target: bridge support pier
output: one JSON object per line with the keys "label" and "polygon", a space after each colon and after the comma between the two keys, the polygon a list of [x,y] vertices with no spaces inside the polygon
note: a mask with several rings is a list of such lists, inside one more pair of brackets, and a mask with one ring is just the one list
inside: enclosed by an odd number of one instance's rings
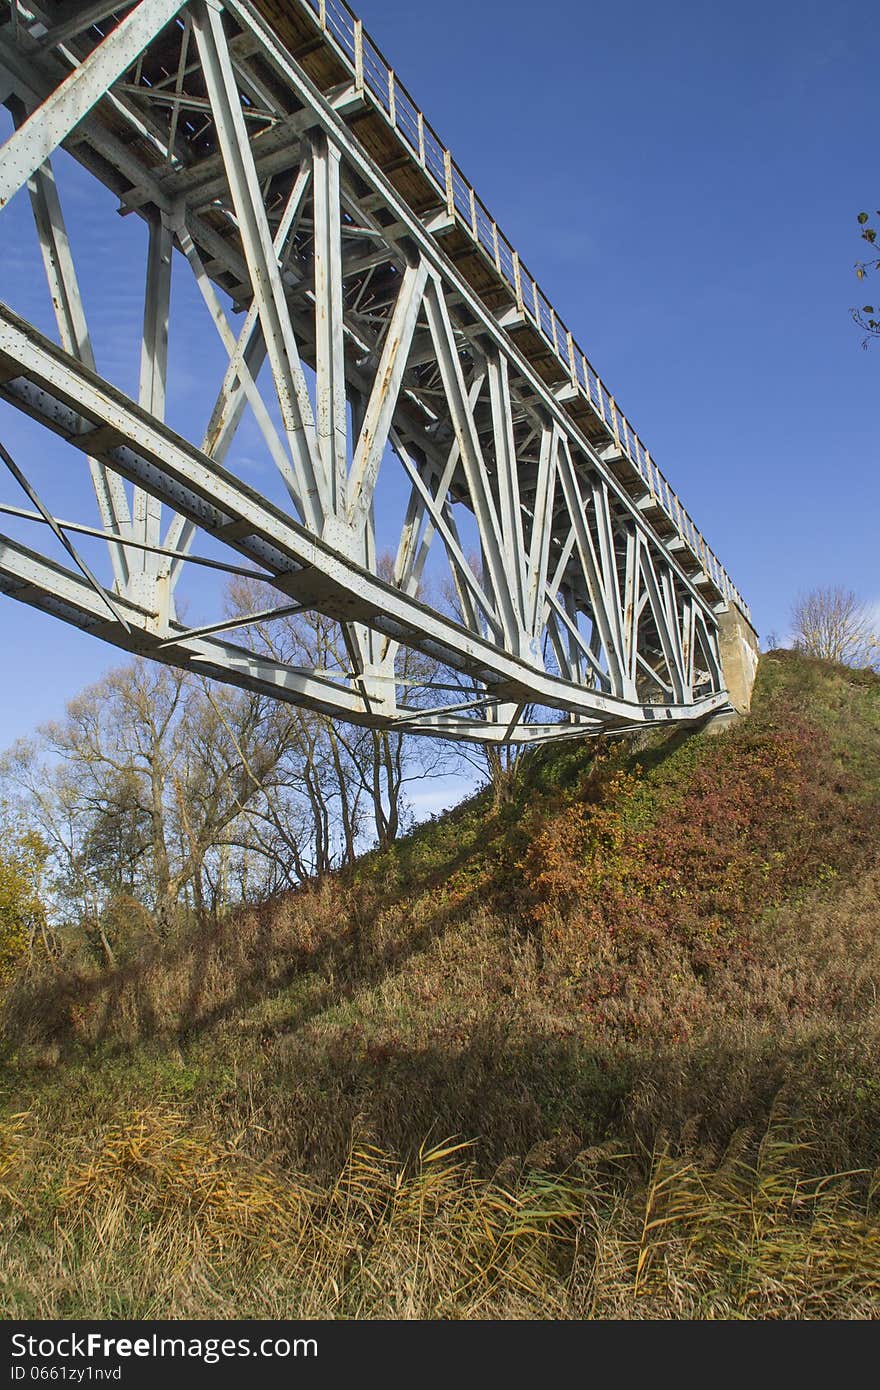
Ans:
{"label": "bridge support pier", "polygon": [[724,682],[730,697],[730,703],[738,714],[748,713],[757,669],[759,653],[759,637],[749,621],[735,604],[731,603],[727,612],[719,615],[718,624],[719,644]]}

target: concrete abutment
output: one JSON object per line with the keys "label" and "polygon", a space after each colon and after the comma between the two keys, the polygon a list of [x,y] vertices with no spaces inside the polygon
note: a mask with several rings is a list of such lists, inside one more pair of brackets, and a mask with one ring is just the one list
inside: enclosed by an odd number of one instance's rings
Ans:
{"label": "concrete abutment", "polygon": [[732,603],[727,611],[719,616],[719,644],[723,675],[733,709],[739,714],[748,714],[759,658],[759,636],[736,604]]}

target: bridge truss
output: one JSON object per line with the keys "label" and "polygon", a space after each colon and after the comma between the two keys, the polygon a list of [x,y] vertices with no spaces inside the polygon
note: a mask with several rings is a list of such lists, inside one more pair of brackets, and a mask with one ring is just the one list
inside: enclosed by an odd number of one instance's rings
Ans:
{"label": "bridge truss", "polygon": [[[0,442],[7,408],[21,412],[67,442],[71,470],[97,502],[97,515],[65,522],[33,484],[29,459],[0,444],[9,485],[26,493],[0,511],[48,535],[64,560],[0,535],[0,589],[120,647],[363,725],[452,738],[526,742],[707,715],[728,705],[717,639],[720,614],[743,602],[604,386],[350,11],[322,0],[115,0],[0,0],[0,94],[16,126],[0,153],[0,249],[11,197],[29,197],[57,325],[57,342],[0,303]],[[118,198],[120,212],[146,221],[138,399],[100,374],[52,160],[62,148]],[[171,288],[174,261],[190,274],[225,353],[210,415],[191,439],[165,422],[170,347],[177,325]],[[266,603],[192,627],[180,617],[188,575],[251,576]],[[333,625],[337,658],[320,666],[290,658],[261,636],[292,615]],[[276,499],[239,477],[233,442],[247,415],[280,482]],[[384,564],[376,553],[393,522],[394,544]]]}

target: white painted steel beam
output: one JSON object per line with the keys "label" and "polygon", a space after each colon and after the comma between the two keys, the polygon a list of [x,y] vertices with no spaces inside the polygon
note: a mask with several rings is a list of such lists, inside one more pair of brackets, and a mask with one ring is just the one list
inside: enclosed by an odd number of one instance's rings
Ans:
{"label": "white painted steel beam", "polygon": [[83,4],[81,0],[72,0],[68,4],[57,7],[57,11],[53,16],[54,21],[51,26],[40,38],[41,45],[45,47],[53,47],[81,34],[90,27],[99,24],[112,15],[121,13],[130,8],[134,0],[96,0],[90,4]]}

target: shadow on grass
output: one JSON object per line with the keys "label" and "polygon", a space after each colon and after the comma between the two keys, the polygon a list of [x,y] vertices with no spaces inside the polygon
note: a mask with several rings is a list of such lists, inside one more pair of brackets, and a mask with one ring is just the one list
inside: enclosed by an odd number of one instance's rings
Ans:
{"label": "shadow on grass", "polygon": [[[305,915],[311,910],[308,893],[292,894],[282,903],[269,903],[234,914],[219,926],[206,926],[165,947],[152,945],[137,959],[109,973],[48,975],[35,978],[12,999],[5,1022],[7,1035],[22,1040],[36,1035],[40,1041],[66,1048],[75,1044],[112,1053],[155,1039],[185,1043],[251,1007],[277,998],[299,981],[313,985],[313,997],[296,1009],[284,1031],[298,1028],[319,1013],[349,999],[360,990],[372,988],[473,912],[481,900],[478,888],[449,902],[437,901],[420,922],[403,921],[389,941],[377,945],[363,931],[359,911],[346,912],[342,903],[331,934],[312,948],[297,944],[296,915],[298,903]],[[173,994],[166,982],[184,979],[183,999],[165,1015],[160,1000]],[[278,934],[278,913],[290,918],[288,931]]]}
{"label": "shadow on grass", "polygon": [[355,1025],[322,1032],[320,1048],[312,1031],[274,1039],[248,1074],[246,1089],[234,1088],[222,1099],[227,1120],[264,1126],[268,1153],[311,1171],[334,1172],[343,1160],[353,1136],[412,1161],[426,1139],[432,1144],[456,1135],[473,1141],[473,1158],[485,1173],[502,1164],[563,1170],[587,1151],[603,1145],[647,1173],[658,1145],[702,1154],[708,1163],[719,1161],[735,1136],[746,1146],[758,1141],[771,1121],[782,1121],[806,1145],[797,1162],[815,1174],[866,1169],[852,1181],[865,1188],[880,1160],[880,1043],[876,1035],[819,1033],[783,1041],[767,1035],[743,1042],[724,1037],[661,1048],[606,1046],[579,1039],[529,1032],[514,1016],[475,1022],[447,1041],[417,1045],[392,1033],[372,1040]]}

